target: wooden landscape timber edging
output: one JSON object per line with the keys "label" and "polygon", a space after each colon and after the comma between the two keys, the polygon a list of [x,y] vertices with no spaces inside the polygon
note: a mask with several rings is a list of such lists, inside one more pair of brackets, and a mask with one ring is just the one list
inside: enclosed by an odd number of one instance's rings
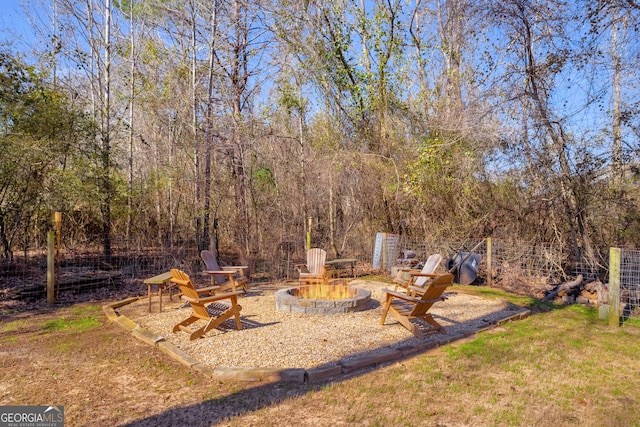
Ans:
{"label": "wooden landscape timber edging", "polygon": [[257,367],[250,368],[225,367],[221,366],[211,369],[176,346],[166,341],[164,337],[155,334],[141,327],[126,317],[117,313],[116,309],[145,297],[135,297],[105,305],[102,308],[108,320],[119,325],[134,337],[159,349],[170,357],[188,368],[217,380],[247,381],[252,382],[262,381],[269,382],[297,382],[304,383],[312,381],[324,380],[341,375],[388,364],[403,358],[414,356],[421,352],[426,352],[461,339],[467,338],[476,334],[509,322],[525,319],[531,315],[531,310],[525,310],[500,320],[481,329],[464,334],[446,335],[434,342],[426,342],[394,348],[387,346],[351,359],[338,361],[310,369],[298,368],[289,368],[285,369]]}

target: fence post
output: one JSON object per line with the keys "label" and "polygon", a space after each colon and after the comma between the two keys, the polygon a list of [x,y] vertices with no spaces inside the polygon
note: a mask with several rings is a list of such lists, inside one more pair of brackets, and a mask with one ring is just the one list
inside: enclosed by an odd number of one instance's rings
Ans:
{"label": "fence post", "polygon": [[382,248],[381,257],[381,264],[382,270],[386,270],[387,262],[387,233],[383,233],[382,236],[382,243],[381,250]]}
{"label": "fence post", "polygon": [[55,301],[55,235],[55,231],[49,231],[47,234],[47,303],[52,305]]}
{"label": "fence post", "polygon": [[610,248],[609,275],[609,326],[620,326],[620,296],[621,252],[621,248]]}
{"label": "fence post", "polygon": [[60,278],[60,261],[61,239],[61,231],[62,213],[57,210],[54,214],[54,225],[56,236],[56,240],[55,244],[56,248],[56,262],[55,267],[56,271],[55,282],[55,294],[54,298],[57,300],[59,296]]}
{"label": "fence post", "polygon": [[492,237],[487,237],[486,242],[486,246],[487,260],[486,265],[487,271],[486,286],[491,287],[492,285]]}

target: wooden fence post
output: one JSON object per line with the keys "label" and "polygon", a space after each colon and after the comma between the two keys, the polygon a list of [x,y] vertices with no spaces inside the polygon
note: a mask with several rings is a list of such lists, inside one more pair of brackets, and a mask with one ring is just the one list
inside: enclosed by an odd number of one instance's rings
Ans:
{"label": "wooden fence post", "polygon": [[57,300],[59,296],[60,278],[60,261],[61,239],[61,231],[62,213],[57,210],[54,214],[54,227],[56,235],[56,262],[55,267],[56,271],[55,282],[55,299]]}
{"label": "wooden fence post", "polygon": [[55,304],[55,235],[55,231],[49,231],[47,234],[47,304]]}
{"label": "wooden fence post", "polygon": [[609,275],[609,326],[620,326],[620,290],[621,258],[621,248],[610,248]]}
{"label": "wooden fence post", "polygon": [[492,285],[492,237],[487,237],[486,242],[486,250],[487,256],[486,267],[487,271],[486,286],[491,287]]}

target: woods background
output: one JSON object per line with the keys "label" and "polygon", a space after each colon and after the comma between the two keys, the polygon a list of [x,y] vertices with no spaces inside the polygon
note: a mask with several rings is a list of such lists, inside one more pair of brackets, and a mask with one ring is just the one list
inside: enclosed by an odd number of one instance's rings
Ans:
{"label": "woods background", "polygon": [[0,253],[6,261],[44,247],[53,211],[63,212],[64,247],[100,244],[103,257],[111,258],[114,245],[132,249],[151,247],[204,249],[214,245],[235,261],[268,272],[285,252],[303,253],[305,236],[311,223],[313,245],[327,250],[330,257],[370,255],[376,232],[396,233],[414,240],[463,241],[488,237],[558,245],[569,263],[578,261],[596,267],[606,262],[609,246],[640,245],[639,172],[639,3],[632,0],[555,1],[377,0],[292,1],[190,0],[32,0],[24,2],[32,34],[7,34],[0,50]]}

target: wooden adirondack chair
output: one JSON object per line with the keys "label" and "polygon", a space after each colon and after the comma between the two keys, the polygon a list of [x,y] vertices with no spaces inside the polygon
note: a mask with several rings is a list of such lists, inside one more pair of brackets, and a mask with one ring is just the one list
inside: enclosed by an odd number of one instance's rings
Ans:
{"label": "wooden adirondack chair", "polygon": [[[395,279],[394,277],[394,292],[401,286],[409,294],[409,289],[413,286],[423,288],[429,279],[439,276],[435,272],[442,260],[442,256],[438,254],[432,254],[427,260],[422,270],[410,269],[401,269]],[[405,273],[409,273],[409,279],[405,278]]]}
{"label": "wooden adirondack chair", "polygon": [[205,272],[211,276],[212,285],[218,285],[222,291],[230,290],[234,292],[241,287],[245,294],[247,293],[247,278],[244,274],[244,270],[248,268],[248,266],[236,266],[220,267],[213,253],[207,250],[203,250],[200,254],[202,260],[206,268]]}
{"label": "wooden adirondack chair", "polygon": [[[182,271],[177,269],[171,269],[172,281],[178,286],[184,300],[188,301],[192,309],[190,316],[174,326],[173,332],[183,331],[189,334],[190,340],[194,340],[200,337],[212,329],[217,328],[228,319],[235,317],[236,326],[238,330],[242,329],[240,317],[241,306],[237,302],[241,291],[227,292],[211,296],[201,297],[196,289],[193,285],[188,275]],[[199,320],[204,320],[208,322],[205,325],[196,329],[188,327]],[[215,306],[216,311],[206,305],[219,301],[226,302],[227,299],[229,303],[217,304]]]}
{"label": "wooden adirondack chair", "polygon": [[325,271],[326,251],[319,248],[312,248],[307,251],[306,256],[307,260],[305,265],[301,264],[295,265],[299,272],[299,277],[301,282],[317,282],[325,280]]}
{"label": "wooden adirondack chair", "polygon": [[418,288],[421,292],[418,296],[413,296],[385,289],[386,296],[380,325],[384,325],[387,314],[390,313],[393,317],[418,338],[422,338],[424,334],[418,325],[411,321],[415,319],[421,319],[428,323],[431,327],[429,330],[433,329],[444,334],[444,327],[437,322],[428,312],[434,303],[447,299],[442,295],[446,288],[453,285],[454,275],[447,272],[436,277],[427,283],[424,289]]}

